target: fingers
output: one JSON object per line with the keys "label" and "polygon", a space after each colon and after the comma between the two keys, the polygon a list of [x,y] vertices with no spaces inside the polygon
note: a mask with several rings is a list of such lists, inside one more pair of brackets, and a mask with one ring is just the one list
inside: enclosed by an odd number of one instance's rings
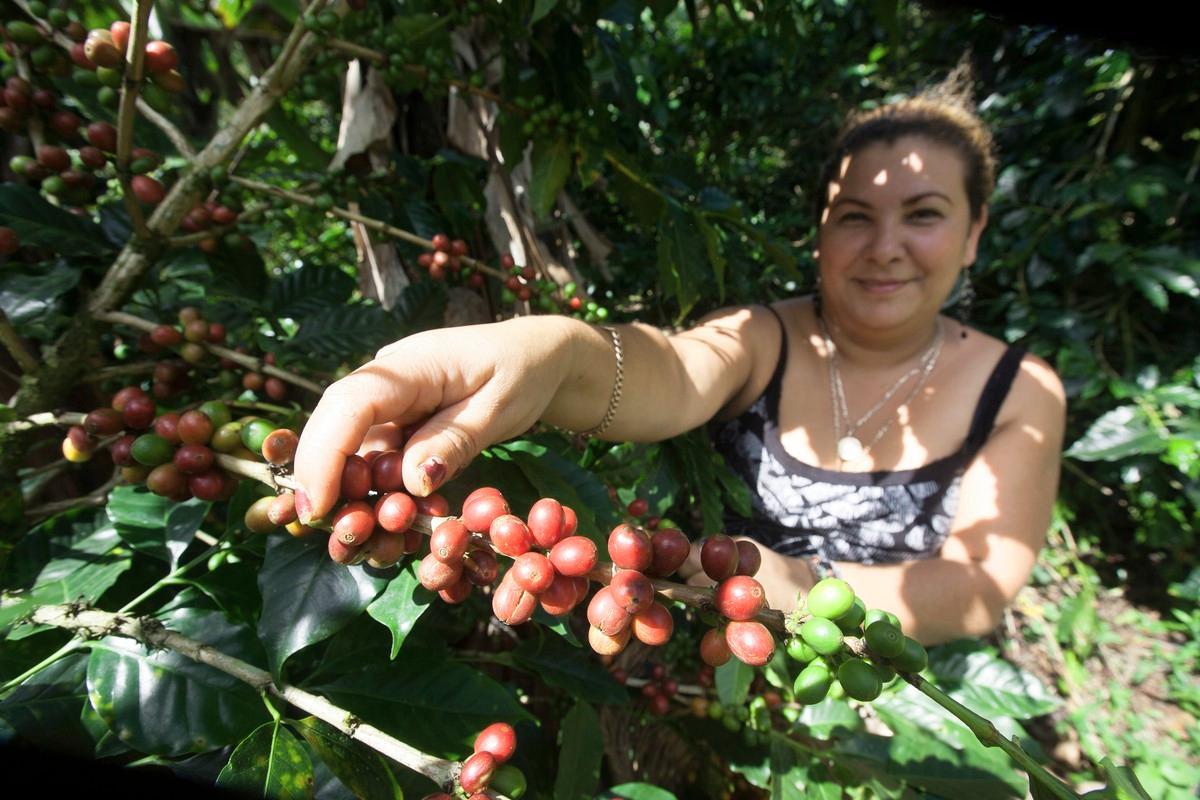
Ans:
{"label": "fingers", "polygon": [[506,409],[494,387],[485,389],[439,411],[414,432],[406,444],[402,470],[406,488],[410,494],[425,496],[437,490],[443,483],[466,467],[483,449],[525,429],[519,426],[513,430],[511,409]]}
{"label": "fingers", "polygon": [[358,451],[360,455],[372,451],[383,451],[400,449],[404,443],[404,429],[401,425],[393,423],[372,426],[366,433]]}
{"label": "fingers", "polygon": [[[683,578],[689,580],[697,575],[699,575],[707,581],[707,577],[703,572],[700,555],[702,546],[702,542],[698,541],[693,541],[689,553],[683,564],[678,568],[677,573]],[[703,584],[690,584],[693,585],[705,585]]]}
{"label": "fingers", "polygon": [[296,495],[297,511],[303,521],[323,516],[332,509],[340,493],[341,474],[346,456],[357,452],[365,437],[372,427],[392,420],[408,411],[416,394],[405,382],[387,380],[372,363],[330,386],[323,395],[302,433],[296,455],[294,476],[301,486]]}

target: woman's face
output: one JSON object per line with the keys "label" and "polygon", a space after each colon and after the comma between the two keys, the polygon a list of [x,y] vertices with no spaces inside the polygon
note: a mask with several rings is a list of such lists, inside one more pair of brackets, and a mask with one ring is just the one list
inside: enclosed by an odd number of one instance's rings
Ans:
{"label": "woman's face", "polygon": [[838,325],[878,331],[928,328],[949,295],[960,271],[974,262],[978,241],[986,221],[986,208],[978,220],[971,220],[965,184],[965,166],[960,156],[952,149],[917,135],[897,139],[894,144],[873,143],[845,160],[828,188],[827,205],[819,229],[818,263],[821,272],[823,306]]}

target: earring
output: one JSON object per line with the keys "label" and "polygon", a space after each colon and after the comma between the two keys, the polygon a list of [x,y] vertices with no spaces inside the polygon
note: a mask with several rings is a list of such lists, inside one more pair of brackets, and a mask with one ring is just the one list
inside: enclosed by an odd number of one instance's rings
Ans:
{"label": "earring", "polygon": [[962,281],[958,297],[955,314],[962,327],[961,332],[961,338],[967,338],[967,328],[969,324],[972,307],[975,296],[975,292],[970,275],[969,268],[964,268]]}

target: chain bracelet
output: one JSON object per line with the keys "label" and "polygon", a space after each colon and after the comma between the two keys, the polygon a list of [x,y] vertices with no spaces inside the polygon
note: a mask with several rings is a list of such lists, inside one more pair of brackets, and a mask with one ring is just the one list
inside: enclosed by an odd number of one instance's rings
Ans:
{"label": "chain bracelet", "polygon": [[616,370],[615,378],[612,392],[606,412],[598,426],[589,430],[580,432],[580,436],[593,437],[600,435],[610,426],[614,419],[622,397],[624,372],[623,365],[623,351],[620,333],[617,329],[611,326],[600,326],[610,334],[614,350]]}

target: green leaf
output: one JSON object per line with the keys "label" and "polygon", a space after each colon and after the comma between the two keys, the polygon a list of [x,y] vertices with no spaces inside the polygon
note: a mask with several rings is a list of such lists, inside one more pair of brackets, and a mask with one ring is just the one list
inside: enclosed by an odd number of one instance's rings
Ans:
{"label": "green leaf", "polygon": [[0,184],[0,226],[13,228],[22,244],[48,249],[67,257],[98,255],[110,252],[110,248],[101,228],[93,222],[75,215],[50,203],[36,189],[23,184],[8,182]]}
{"label": "green leaf", "polygon": [[346,671],[333,681],[316,686],[317,691],[328,696],[336,703],[421,750],[445,754],[469,751],[474,738],[483,727],[496,721],[520,722],[532,717],[513,697],[511,689],[463,664],[431,658],[427,651],[419,650],[385,666],[370,666],[358,671]]}
{"label": "green leaf", "polygon": [[618,521],[603,482],[592,473],[567,460],[535,440],[515,440],[497,446],[492,450],[501,450],[510,456],[521,472],[536,488],[541,497],[553,497],[575,510],[578,521],[578,533],[593,539],[601,547],[607,542],[607,533]]}
{"label": "green leaf", "polygon": [[397,338],[425,330],[442,327],[448,299],[444,284],[433,281],[419,281],[404,288],[400,296],[390,312],[397,326],[398,333]]}
{"label": "green leaf", "polygon": [[403,800],[404,795],[380,754],[353,740],[329,724],[315,717],[307,717],[292,723],[293,728],[303,737],[338,779],[353,792],[355,797],[371,800]]}
{"label": "green leaf", "polygon": [[561,726],[561,745],[553,794],[554,800],[578,800],[592,797],[595,793],[599,782],[601,765],[604,751],[599,719],[593,707],[581,700],[568,712]]}
{"label": "green leaf", "polygon": [[754,676],[754,669],[736,658],[733,658],[715,670],[715,682],[719,699],[726,707],[736,707],[744,703]]}
{"label": "green leaf", "polygon": [[622,784],[613,787],[597,795],[598,800],[611,800],[615,798],[624,798],[628,800],[676,800],[675,795],[670,792],[651,784],[636,782]]}
{"label": "green leaf", "polygon": [[390,658],[395,659],[412,627],[433,602],[434,594],[420,585],[416,575],[417,562],[414,560],[407,563],[397,576],[389,582],[386,588],[367,608],[367,613],[390,630],[392,634],[392,643]]}
{"label": "green leaf", "polygon": [[49,338],[55,327],[55,317],[61,306],[60,298],[78,286],[81,275],[80,270],[61,260],[50,265],[42,264],[34,267],[37,271],[32,274],[15,270],[8,264],[0,277],[0,308],[21,334],[35,338]]}
{"label": "green leaf", "polygon": [[725,273],[727,261],[723,253],[719,234],[715,228],[705,220],[703,216],[698,214],[694,217],[702,236],[709,263],[712,268],[718,292],[718,302],[724,303],[725,298]]}
{"label": "green leaf", "polygon": [[181,504],[156,495],[141,486],[121,486],[113,488],[105,511],[124,541],[136,550],[168,562],[173,569],[180,557],[193,540],[212,504],[194,499]]}
{"label": "green leaf", "polygon": [[332,156],[317,145],[307,124],[293,118],[283,105],[276,103],[271,106],[264,117],[264,121],[274,135],[284,142],[296,157],[296,163],[292,165],[294,169],[315,172],[324,170]]}
{"label": "green leaf", "polygon": [[[810,735],[819,739],[828,739],[837,730],[852,731],[862,730],[864,725],[860,716],[846,701],[827,697],[819,703],[804,707],[794,727],[803,729]],[[884,695],[877,702],[888,695]]]}
{"label": "green leaf", "polygon": [[553,207],[558,193],[564,186],[570,174],[573,160],[573,153],[567,142],[561,138],[552,141],[535,140],[532,152],[532,174],[529,192],[529,202],[537,218],[545,218]]}
{"label": "green leaf", "polygon": [[87,704],[87,689],[84,681],[87,669],[88,658],[86,653],[74,653],[66,656],[28,678],[0,700],[0,720],[13,728],[24,738],[41,747],[64,749],[79,755],[90,755],[93,748],[93,739],[81,722],[81,711]]}
{"label": "green leaf", "polygon": [[[118,637],[107,637],[95,645],[87,666],[87,684],[92,706],[123,741],[140,751],[163,755],[179,755],[236,743],[262,722],[267,712],[254,689],[229,675],[169,650],[151,651],[135,641]],[[167,628],[208,645],[213,650],[252,663],[261,663],[263,656],[250,628],[229,624],[219,612],[194,609],[178,609],[162,618]]]}
{"label": "green leaf", "polygon": [[675,299],[679,305],[678,321],[686,317],[701,296],[699,287],[706,277],[699,272],[698,266],[706,260],[702,242],[703,237],[698,228],[699,215],[687,212],[675,203],[667,203],[659,220],[659,239],[657,254],[659,285],[666,295]]}
{"label": "green leaf", "polygon": [[577,698],[595,703],[620,705],[628,702],[628,692],[613,679],[608,671],[598,663],[590,651],[585,652],[567,643],[562,637],[543,635],[523,640],[512,652],[517,666],[530,672],[550,685],[568,692]]}
{"label": "green leaf", "polygon": [[1085,461],[1115,461],[1131,456],[1158,453],[1166,448],[1166,440],[1151,428],[1145,417],[1135,405],[1119,406],[1107,412],[1094,422],[1080,439],[1070,446],[1063,455]]}
{"label": "green leaf", "polygon": [[403,334],[391,316],[377,305],[366,303],[354,303],[330,308],[304,318],[295,336],[288,341],[288,348],[298,352],[307,350],[318,354],[342,358],[372,354],[385,344],[400,338]]}
{"label": "green leaf", "polygon": [[531,26],[543,18],[553,10],[558,5],[558,0],[535,0],[534,8],[527,24]]}
{"label": "green leaf", "polygon": [[1060,614],[1056,627],[1056,637],[1060,644],[1068,646],[1081,659],[1086,659],[1090,654],[1094,646],[1099,627],[1096,604],[1095,590],[1089,584],[1085,584],[1083,590],[1076,595],[1065,599],[1059,607]]}
{"label": "green leaf", "polygon": [[1132,768],[1125,766],[1119,766],[1114,763],[1111,758],[1106,756],[1101,760],[1100,764],[1103,769],[1108,780],[1109,787],[1114,790],[1117,800],[1151,800],[1150,796],[1142,786]]}
{"label": "green leaf", "polygon": [[264,603],[257,633],[267,650],[271,671],[277,676],[288,656],[305,647],[328,638],[364,611],[384,586],[383,580],[369,576],[359,567],[346,567],[330,560],[322,536],[312,540],[287,537],[271,537],[257,581]]}
{"label": "green leaf", "polygon": [[262,725],[240,742],[216,780],[217,787],[244,795],[287,800],[313,797],[313,767],[305,747],[276,719]]}
{"label": "green leaf", "polygon": [[[80,602],[95,603],[132,564],[132,554],[118,535],[115,527],[105,521],[101,513],[89,510],[73,512],[57,516],[36,527],[18,542],[11,556],[9,586],[27,589],[26,598],[38,604]],[[38,628],[29,625],[17,631],[35,632]]]}
{"label": "green leaf", "polygon": [[1158,311],[1165,311],[1169,303],[1167,292],[1161,283],[1145,271],[1139,269],[1131,272],[1130,276],[1137,288]]}
{"label": "green leaf", "polygon": [[356,287],[354,279],[340,268],[308,265],[285,274],[270,282],[267,303],[271,312],[277,316],[302,320],[313,314],[344,304],[350,299]]}
{"label": "green leaf", "polygon": [[1020,669],[988,652],[980,650],[965,652],[946,646],[933,649],[930,653],[930,667],[936,677],[937,683],[954,699],[984,717],[1013,717],[1028,719],[1052,713],[1060,706],[1059,700],[1049,692],[1037,677]]}

